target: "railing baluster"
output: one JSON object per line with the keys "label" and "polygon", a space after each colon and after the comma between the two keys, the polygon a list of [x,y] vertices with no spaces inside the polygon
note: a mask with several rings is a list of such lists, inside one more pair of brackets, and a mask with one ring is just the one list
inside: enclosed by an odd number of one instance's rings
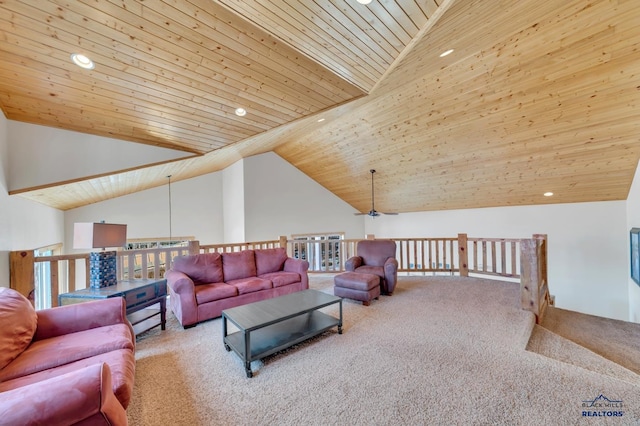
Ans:
{"label": "railing baluster", "polygon": [[50,263],[50,272],[51,294],[51,306],[54,307],[58,306],[59,284],[59,273],[58,275],[59,269],[58,267],[60,262],[56,261]]}
{"label": "railing baluster", "polygon": [[67,289],[65,289],[69,292],[73,292],[75,291],[76,283],[76,260],[74,259],[70,259],[67,261],[68,267],[68,276]]}
{"label": "railing baluster", "polygon": [[496,272],[497,268],[496,249],[496,243],[495,241],[491,241],[491,261],[492,267],[491,271],[494,272]]}

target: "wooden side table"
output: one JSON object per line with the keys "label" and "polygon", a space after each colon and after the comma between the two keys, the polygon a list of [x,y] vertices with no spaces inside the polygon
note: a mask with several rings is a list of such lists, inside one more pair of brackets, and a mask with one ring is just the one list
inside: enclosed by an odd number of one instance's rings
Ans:
{"label": "wooden side table", "polygon": [[[59,306],[84,302],[90,300],[101,299],[113,297],[121,297],[125,298],[127,317],[131,323],[136,335],[160,325],[163,331],[166,326],[166,296],[167,292],[166,279],[135,279],[119,281],[116,285],[99,288],[87,288],[59,295]],[[150,308],[156,304],[159,308]]]}

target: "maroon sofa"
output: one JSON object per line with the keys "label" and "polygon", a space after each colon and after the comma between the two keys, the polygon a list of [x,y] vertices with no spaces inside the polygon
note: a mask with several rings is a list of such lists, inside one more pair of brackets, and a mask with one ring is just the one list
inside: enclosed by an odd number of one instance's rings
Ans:
{"label": "maroon sofa", "polygon": [[133,388],[135,369],[135,338],[132,327],[126,317],[126,306],[123,298],[112,298],[36,311],[25,297],[16,291],[8,288],[0,288],[0,394],[0,424],[33,425],[69,425],[73,424],[110,425],[127,425],[126,409],[130,401]]}
{"label": "maroon sofa", "polygon": [[169,292],[170,307],[183,327],[187,328],[205,320],[221,316],[224,309],[308,289],[308,262],[288,257],[284,248],[261,249],[224,253],[204,253],[173,258],[173,267],[165,273]]}

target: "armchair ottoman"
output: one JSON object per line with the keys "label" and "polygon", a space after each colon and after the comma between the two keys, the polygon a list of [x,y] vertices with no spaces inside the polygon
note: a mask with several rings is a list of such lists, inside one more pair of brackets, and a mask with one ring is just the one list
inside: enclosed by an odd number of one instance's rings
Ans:
{"label": "armchair ottoman", "polygon": [[361,301],[364,306],[369,306],[371,300],[376,299],[380,296],[380,277],[372,274],[351,272],[347,272],[337,275],[334,279],[334,295],[340,297]]}

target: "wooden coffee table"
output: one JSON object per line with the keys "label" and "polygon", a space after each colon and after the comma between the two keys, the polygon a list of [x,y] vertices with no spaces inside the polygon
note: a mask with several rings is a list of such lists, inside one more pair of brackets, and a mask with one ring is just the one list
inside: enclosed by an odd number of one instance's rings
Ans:
{"label": "wooden coffee table", "polygon": [[[334,327],[338,326],[338,333],[342,335],[342,298],[314,290],[305,290],[287,295],[261,301],[225,310],[222,313],[223,341],[226,351],[233,350],[244,361],[247,378],[252,378],[251,362],[265,357],[308,339]],[[339,319],[318,310],[333,304],[339,304]],[[240,330],[231,334],[227,334],[228,321]]]}

